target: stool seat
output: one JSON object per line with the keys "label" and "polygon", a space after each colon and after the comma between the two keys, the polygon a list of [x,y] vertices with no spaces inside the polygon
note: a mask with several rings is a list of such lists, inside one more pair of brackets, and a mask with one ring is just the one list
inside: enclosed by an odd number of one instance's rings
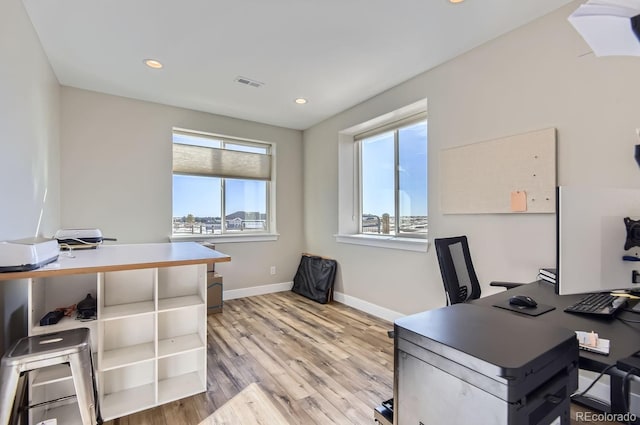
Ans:
{"label": "stool seat", "polygon": [[7,351],[2,359],[2,365],[12,366],[27,362],[32,362],[50,359],[54,360],[51,364],[59,364],[58,357],[67,355],[76,354],[84,350],[90,350],[89,328],[78,328],[65,331],[22,338]]}
{"label": "stool seat", "polygon": [[9,348],[2,358],[0,370],[0,425],[8,425],[12,415],[16,410],[14,406],[18,385],[21,375],[34,370],[60,364],[68,364],[70,368],[83,425],[94,425],[101,422],[97,398],[97,392],[91,356],[90,339],[90,332],[88,328],[78,328],[63,331],[21,338]]}

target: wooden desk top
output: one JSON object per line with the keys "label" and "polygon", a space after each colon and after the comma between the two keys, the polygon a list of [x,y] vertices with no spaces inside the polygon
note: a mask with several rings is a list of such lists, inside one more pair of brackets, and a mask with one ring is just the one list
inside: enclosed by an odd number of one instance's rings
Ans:
{"label": "wooden desk top", "polygon": [[195,242],[132,244],[114,245],[102,245],[94,249],[84,249],[68,251],[61,251],[58,260],[35,270],[22,272],[0,273],[0,281],[66,275],[149,268],[197,264],[206,264],[231,261],[231,257],[201,245]]}

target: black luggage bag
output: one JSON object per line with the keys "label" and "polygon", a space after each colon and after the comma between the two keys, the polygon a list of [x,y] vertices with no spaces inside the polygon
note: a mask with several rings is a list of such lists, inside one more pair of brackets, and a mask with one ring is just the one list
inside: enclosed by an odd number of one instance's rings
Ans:
{"label": "black luggage bag", "polygon": [[319,303],[326,304],[332,300],[334,283],[337,266],[337,262],[335,260],[307,254],[303,254],[298,269],[294,278],[292,291]]}

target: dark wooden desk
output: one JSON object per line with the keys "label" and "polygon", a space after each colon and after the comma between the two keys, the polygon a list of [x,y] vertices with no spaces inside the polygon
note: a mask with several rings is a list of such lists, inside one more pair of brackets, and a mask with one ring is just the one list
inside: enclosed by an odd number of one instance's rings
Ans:
{"label": "dark wooden desk", "polygon": [[[591,371],[600,372],[610,365],[615,365],[617,360],[628,356],[640,350],[640,323],[627,323],[619,319],[640,320],[640,315],[629,312],[618,312],[617,318],[611,319],[601,319],[586,315],[566,313],[562,310],[583,298],[586,295],[566,295],[560,296],[555,294],[553,285],[543,281],[538,281],[472,301],[476,304],[491,307],[495,304],[507,300],[514,295],[528,295],[540,304],[553,305],[556,309],[535,317],[502,309],[504,312],[522,317],[529,317],[533,320],[543,321],[558,326],[562,326],[572,330],[594,331],[602,338],[609,339],[611,343],[610,354],[607,356],[580,350],[580,368]],[[583,399],[573,399],[579,403],[583,403],[602,411],[614,413],[621,413],[625,412],[622,396],[622,373],[614,368],[608,374],[611,380],[610,387],[611,405],[594,404]]]}

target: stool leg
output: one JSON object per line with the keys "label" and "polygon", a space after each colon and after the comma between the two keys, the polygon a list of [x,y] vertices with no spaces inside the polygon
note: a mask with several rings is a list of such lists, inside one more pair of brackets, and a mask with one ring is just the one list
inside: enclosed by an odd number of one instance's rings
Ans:
{"label": "stool leg", "polygon": [[10,422],[12,425],[15,424],[28,425],[28,421],[27,419],[29,415],[28,411],[25,411],[24,407],[29,405],[29,400],[27,384],[28,378],[28,374],[21,373],[18,381],[18,385],[12,413],[11,414]]}
{"label": "stool leg", "polygon": [[20,372],[17,367],[3,365],[0,369],[0,425],[8,425],[13,409],[18,383],[20,376]]}
{"label": "stool leg", "polygon": [[85,350],[75,354],[69,355],[69,360],[79,408],[82,419],[83,425],[95,425],[97,421],[96,416],[93,382],[93,366],[91,362],[90,354]]}
{"label": "stool leg", "polygon": [[[97,385],[96,378],[96,374],[94,369],[92,369],[91,372],[94,399],[95,405],[96,419],[97,425],[102,425],[104,422],[101,415],[100,403]],[[90,361],[92,365],[94,364],[92,354],[90,349],[89,351],[90,357]]]}

